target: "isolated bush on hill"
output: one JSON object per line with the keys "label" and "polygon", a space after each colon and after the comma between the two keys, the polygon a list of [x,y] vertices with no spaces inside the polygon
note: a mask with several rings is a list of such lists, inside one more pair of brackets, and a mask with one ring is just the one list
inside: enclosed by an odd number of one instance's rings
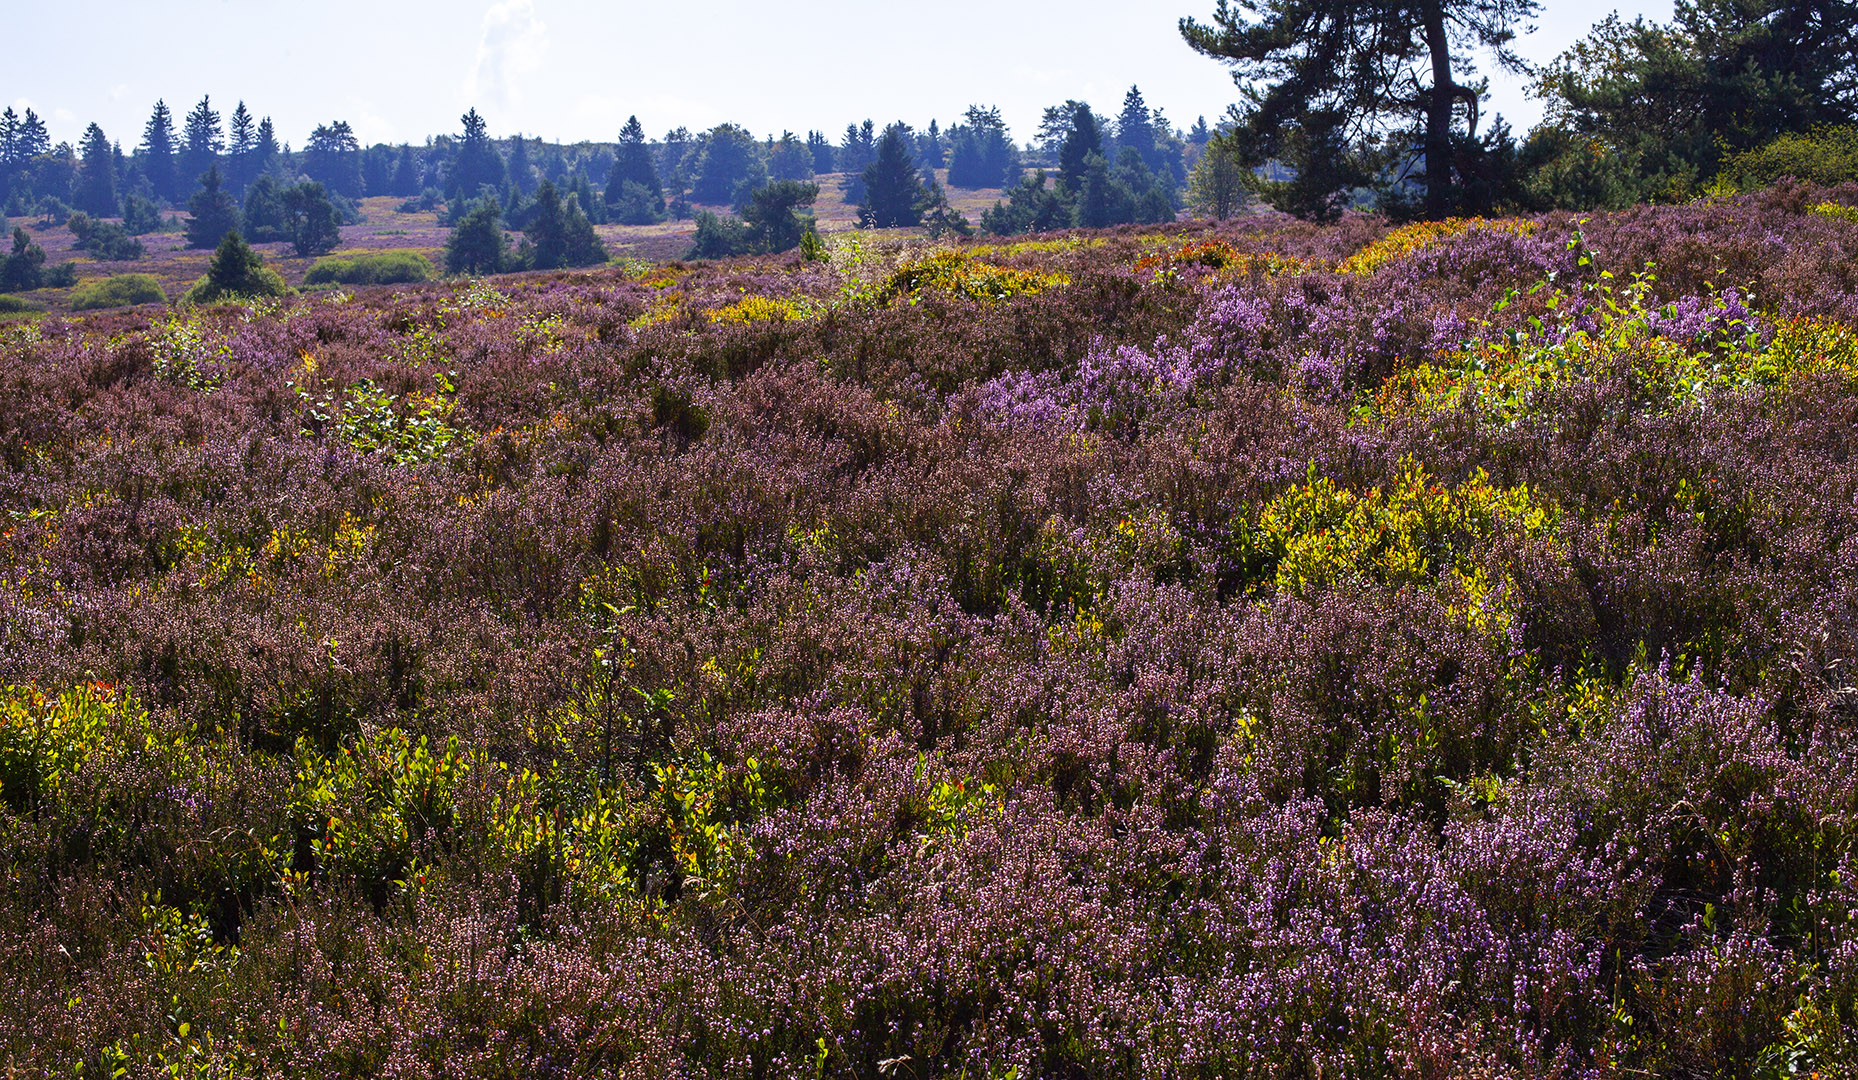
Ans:
{"label": "isolated bush on hill", "polygon": [[384,251],[319,259],[306,273],[304,280],[305,285],[336,284],[359,285],[380,285],[428,281],[434,276],[434,266],[423,254],[413,251]]}
{"label": "isolated bush on hill", "polygon": [[1805,133],[1783,135],[1765,145],[1734,156],[1724,164],[1723,174],[1733,186],[1746,191],[1763,187],[1785,177],[1829,187],[1858,180],[1858,126],[1826,127]]}
{"label": "isolated bush on hill", "polygon": [[157,278],[149,274],[125,274],[82,281],[70,294],[69,303],[74,310],[88,310],[154,303],[167,303],[167,297]]}
{"label": "isolated bush on hill", "polygon": [[76,239],[75,247],[88,252],[100,261],[131,261],[141,258],[144,253],[144,245],[128,233],[122,225],[93,218],[86,214],[73,214],[66,224]]}
{"label": "isolated bush on hill", "polygon": [[277,272],[265,266],[261,255],[252,249],[235,231],[227,233],[216,250],[206,274],[193,285],[182,298],[184,303],[198,305],[230,300],[270,298],[287,295],[291,290]]}

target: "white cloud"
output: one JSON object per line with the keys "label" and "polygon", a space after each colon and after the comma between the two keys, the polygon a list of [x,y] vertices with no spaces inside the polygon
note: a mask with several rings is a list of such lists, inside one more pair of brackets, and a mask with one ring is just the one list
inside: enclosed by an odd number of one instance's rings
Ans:
{"label": "white cloud", "polygon": [[471,76],[465,88],[469,105],[507,106],[521,100],[523,79],[541,68],[548,46],[547,26],[536,15],[534,0],[498,0],[485,11],[481,36]]}

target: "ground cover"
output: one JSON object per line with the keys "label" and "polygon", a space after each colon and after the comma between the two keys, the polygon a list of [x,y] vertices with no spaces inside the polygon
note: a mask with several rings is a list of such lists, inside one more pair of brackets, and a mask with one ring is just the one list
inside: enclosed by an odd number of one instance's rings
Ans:
{"label": "ground cover", "polygon": [[[263,303],[26,316],[0,325],[0,1050],[16,1075],[1535,1077],[1851,1076],[1858,1023],[1858,224],[1858,190],[1780,186],[1762,194],[1601,215],[1404,228],[1357,216],[1325,229],[1276,218],[958,244],[832,231],[828,254],[686,264],[634,255],[595,271],[323,291]],[[382,215],[378,249],[423,249],[419,224]]]}

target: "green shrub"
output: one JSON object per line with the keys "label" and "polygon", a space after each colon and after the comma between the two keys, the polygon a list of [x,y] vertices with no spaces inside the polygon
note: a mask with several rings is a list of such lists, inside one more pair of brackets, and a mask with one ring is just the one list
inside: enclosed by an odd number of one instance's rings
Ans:
{"label": "green shrub", "polygon": [[71,293],[71,304],[74,310],[86,310],[127,306],[149,303],[166,303],[167,298],[157,279],[151,274],[124,274],[105,278],[93,279],[82,283]]}
{"label": "green shrub", "polygon": [[335,284],[358,285],[378,285],[428,281],[434,277],[434,268],[429,259],[415,251],[401,250],[362,254],[350,257],[326,257],[318,260],[307,273],[304,280],[305,285]]}
{"label": "green shrub", "polygon": [[186,304],[203,304],[237,298],[281,297],[290,293],[289,287],[277,272],[263,265],[263,259],[245,243],[236,232],[230,232],[221,242],[205,276],[195,283],[182,298]]}
{"label": "green shrub", "polygon": [[34,313],[40,312],[44,310],[42,306],[19,297],[0,293],[0,316]]}
{"label": "green shrub", "polygon": [[1785,176],[1826,186],[1858,180],[1858,127],[1843,126],[1823,128],[1807,134],[1784,135],[1763,146],[1732,157],[1723,170],[1723,175],[1743,191],[1764,187]]}

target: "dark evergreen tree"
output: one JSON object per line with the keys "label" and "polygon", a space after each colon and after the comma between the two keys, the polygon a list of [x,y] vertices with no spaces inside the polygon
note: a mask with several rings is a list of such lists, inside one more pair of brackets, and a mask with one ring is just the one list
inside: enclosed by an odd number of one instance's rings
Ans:
{"label": "dark evergreen tree", "polygon": [[462,202],[476,199],[485,188],[501,190],[506,178],[505,163],[488,134],[487,123],[473,108],[461,118],[464,131],[457,144],[457,151],[450,170],[446,192],[448,199]]}
{"label": "dark evergreen tree", "polygon": [[421,164],[411,144],[403,144],[399,149],[391,181],[390,193],[396,196],[409,197],[420,194],[422,186]]}
{"label": "dark evergreen tree", "polygon": [[1294,171],[1293,179],[1263,187],[1266,199],[1302,216],[1322,217],[1338,213],[1350,188],[1380,182],[1390,165],[1417,160],[1425,215],[1438,219],[1459,209],[1463,179],[1481,167],[1477,120],[1484,84],[1471,81],[1467,52],[1482,48],[1505,70],[1521,72],[1526,66],[1511,44],[1539,8],[1538,0],[1264,0],[1237,6],[1221,0],[1209,24],[1183,18],[1179,28],[1190,46],[1229,65],[1246,99],[1233,136],[1253,166],[1277,159]]}
{"label": "dark evergreen tree", "polygon": [[807,147],[813,158],[813,169],[815,174],[830,173],[836,171],[836,152],[834,146],[824,132],[809,129],[806,142]]}
{"label": "dark evergreen tree", "polygon": [[877,134],[873,121],[868,119],[861,124],[848,124],[836,158],[838,171],[854,176],[859,176],[875,157]]}
{"label": "dark evergreen tree", "polygon": [[239,213],[237,205],[229,194],[222,190],[222,178],[218,165],[211,165],[201,178],[200,187],[189,200],[188,207],[191,216],[185,228],[187,247],[201,249],[217,247],[226,236],[239,228]]}
{"label": "dark evergreen tree", "polygon": [[236,298],[260,298],[286,295],[288,288],[281,277],[264,265],[263,258],[234,230],[226,234],[217,246],[206,275],[189,290],[184,299],[191,303],[207,303]]}
{"label": "dark evergreen tree", "polygon": [[810,181],[815,175],[813,155],[803,143],[790,131],[785,131],[779,140],[773,144],[768,154],[770,176],[775,180]]}
{"label": "dark evergreen tree", "polygon": [[219,155],[224,146],[219,113],[211,108],[209,97],[204,96],[185,119],[184,139],[180,155],[181,176],[185,178],[198,178],[219,164]]}
{"label": "dark evergreen tree", "polygon": [[573,196],[563,200],[553,182],[544,180],[537,191],[534,205],[524,231],[525,237],[533,246],[533,265],[537,270],[596,265],[606,261],[608,253],[596,235],[592,224]]}
{"label": "dark evergreen tree", "polygon": [[695,216],[696,226],[693,246],[687,257],[701,259],[721,258],[747,253],[752,250],[745,224],[738,219],[701,209]]}
{"label": "dark evergreen tree", "polygon": [[1202,114],[1197,119],[1195,124],[1188,133],[1188,141],[1196,146],[1204,146],[1211,140],[1212,132],[1207,123],[1205,118]]}
{"label": "dark evergreen tree", "polygon": [[907,227],[920,224],[922,207],[927,193],[918,175],[907,127],[899,123],[887,127],[876,145],[874,161],[863,171],[864,199],[860,202],[859,228]]}
{"label": "dark evergreen tree", "polygon": [[975,104],[967,109],[964,123],[954,126],[949,132],[948,186],[968,189],[1002,187],[1017,182],[1020,172],[1020,157],[998,107],[983,108]]}
{"label": "dark evergreen tree", "polygon": [[258,123],[257,138],[252,157],[251,170],[252,179],[271,173],[276,169],[282,155],[271,119],[267,116]]}
{"label": "dark evergreen tree", "polygon": [[307,181],[283,191],[282,200],[288,223],[289,237],[298,256],[306,258],[334,251],[340,240],[341,215],[322,183]]}
{"label": "dark evergreen tree", "polygon": [[501,206],[495,198],[481,198],[471,204],[458,219],[447,239],[445,247],[445,261],[450,273],[495,274],[509,266],[511,258],[510,241],[503,229]]}
{"label": "dark evergreen tree", "polygon": [[812,206],[820,191],[816,183],[792,180],[777,180],[758,189],[750,199],[742,214],[749,249],[760,252],[775,253],[785,252],[799,246],[803,237],[815,224],[812,213],[802,213],[803,208]]}
{"label": "dark evergreen tree", "polygon": [[350,199],[360,197],[363,190],[361,147],[349,123],[344,120],[315,127],[302,152],[302,172],[312,180],[324,185],[328,190]]}
{"label": "dark evergreen tree", "polygon": [[1070,126],[1058,150],[1058,166],[1057,183],[1060,194],[1068,198],[1075,198],[1083,187],[1086,173],[1092,169],[1089,159],[1093,155],[1098,158],[1097,168],[1103,173],[1103,181],[1107,185],[1107,164],[1103,159],[1102,139],[1095,114],[1086,103],[1071,103]]}
{"label": "dark evergreen tree", "polygon": [[694,201],[713,205],[734,203],[739,192],[744,196],[765,183],[767,174],[759,143],[742,127],[725,123],[705,134],[698,156],[691,194]]}
{"label": "dark evergreen tree", "polygon": [[15,227],[12,232],[12,252],[0,265],[0,292],[24,292],[39,288],[43,283],[46,254],[42,248],[32,241],[24,229]]}
{"label": "dark evergreen tree", "polygon": [[1067,204],[1052,188],[1045,170],[1040,170],[1024,177],[1008,191],[1009,202],[999,203],[982,214],[981,225],[986,231],[998,235],[1013,235],[1036,232],[1044,232],[1067,227],[1071,224],[1071,212]]}
{"label": "dark evergreen tree", "polygon": [[530,141],[519,133],[513,139],[508,161],[509,180],[521,194],[527,195],[537,190],[539,177],[530,153]]}
{"label": "dark evergreen tree", "polygon": [[689,159],[696,141],[687,129],[681,126],[667,133],[659,149],[658,171],[665,187],[667,196],[687,190],[689,183]]}
{"label": "dark evergreen tree", "polygon": [[142,146],[139,152],[143,162],[143,168],[157,199],[170,203],[177,202],[180,196],[175,158],[176,146],[172,114],[163,101],[158,100],[151,116],[144,129]]}
{"label": "dark evergreen tree", "polygon": [[136,192],[132,191],[123,198],[123,227],[130,236],[143,235],[161,230],[164,226],[159,205],[152,200]]}
{"label": "dark evergreen tree", "polygon": [[662,219],[664,211],[662,184],[642,127],[636,116],[632,116],[621,130],[613,163],[607,178],[604,201],[614,219],[629,224],[648,224]]}
{"label": "dark evergreen tree", "polygon": [[919,160],[926,166],[932,169],[942,168],[946,164],[945,153],[938,123],[933,117],[927,130],[919,139],[917,150]]}
{"label": "dark evergreen tree", "polygon": [[96,217],[115,217],[119,211],[116,184],[116,164],[112,146],[100,126],[93,122],[86,129],[82,143],[81,165],[73,201],[77,208]]}
{"label": "dark evergreen tree", "polygon": [[284,200],[285,188],[274,176],[267,173],[257,177],[245,192],[242,212],[243,234],[253,242],[264,243],[286,241],[292,239],[292,223]]}
{"label": "dark evergreen tree", "polygon": [[227,171],[229,186],[235,195],[241,195],[255,175],[252,169],[254,154],[258,145],[257,123],[241,99],[229,119],[227,149]]}
{"label": "dark evergreen tree", "polygon": [[591,223],[597,225],[609,223],[611,219],[604,198],[596,196],[595,190],[587,174],[582,171],[577,171],[572,174],[572,180],[569,193],[571,199],[579,206],[584,208],[584,212]]}

